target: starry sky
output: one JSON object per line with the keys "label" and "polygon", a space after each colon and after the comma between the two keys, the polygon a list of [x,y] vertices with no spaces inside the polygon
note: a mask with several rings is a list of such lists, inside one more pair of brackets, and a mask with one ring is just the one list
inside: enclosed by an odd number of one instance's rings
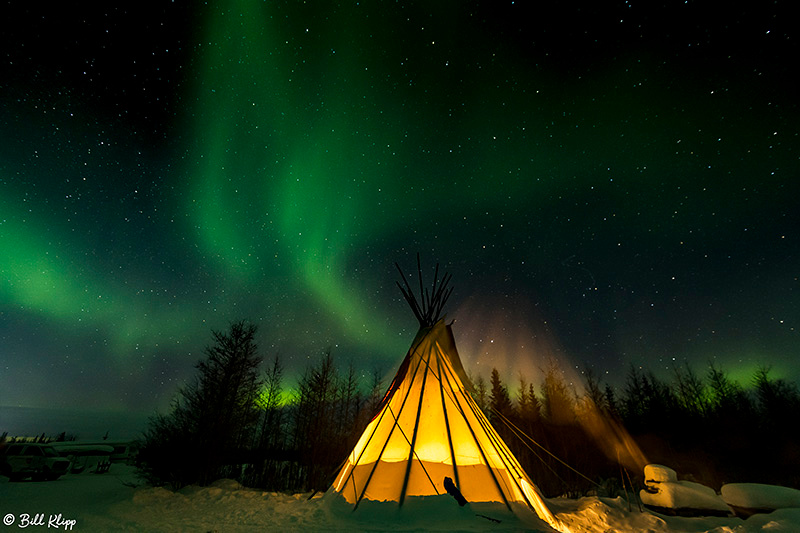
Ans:
{"label": "starry sky", "polygon": [[0,406],[75,407],[144,412],[165,408],[211,340],[211,333],[244,318],[256,324],[263,358],[281,354],[289,382],[328,347],[343,366],[350,363],[369,380],[374,371],[391,374],[418,329],[396,285],[395,261],[416,281],[416,253],[421,255],[427,285],[437,262],[453,276],[454,292],[446,310],[468,371],[486,376],[494,365],[511,381],[521,372],[531,381],[551,356],[578,373],[589,368],[603,380],[620,385],[631,363],[664,374],[688,362],[701,372],[711,361],[745,382],[758,365],[771,365],[774,377],[800,379],[799,195],[798,36],[791,2],[617,1],[586,2],[482,1],[321,2],[216,0],[200,2],[114,2],[98,7],[4,2],[0,15]]}

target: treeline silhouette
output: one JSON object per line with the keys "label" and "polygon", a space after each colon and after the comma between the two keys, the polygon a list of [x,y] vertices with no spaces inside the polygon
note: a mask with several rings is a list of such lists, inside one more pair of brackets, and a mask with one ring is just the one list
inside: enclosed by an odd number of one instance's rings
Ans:
{"label": "treeline silhouette", "polygon": [[196,364],[197,376],[195,380],[179,389],[169,413],[152,416],[139,444],[137,467],[149,483],[177,488],[192,484],[205,485],[221,478],[237,479],[245,485],[275,491],[325,490],[337,468],[352,449],[382,397],[380,378],[377,371],[368,390],[364,390],[363,381],[351,365],[344,375],[336,365],[329,350],[306,368],[293,392],[284,391],[283,367],[277,355],[265,375],[259,376],[257,370],[262,361],[254,341],[256,327],[243,321],[231,325],[229,332],[213,332],[214,344],[206,349],[206,359]]}
{"label": "treeline silhouette", "polygon": [[[800,414],[800,391],[795,383],[772,377],[768,367],[758,368],[745,386],[732,379],[725,371],[712,364],[700,375],[688,364],[674,369],[668,378],[661,378],[639,366],[630,366],[621,389],[602,383],[590,372],[585,372],[578,387],[571,385],[559,367],[552,362],[542,370],[543,379],[539,390],[521,378],[515,393],[511,395],[494,369],[488,387],[480,376],[475,380],[478,398],[493,424],[545,495],[581,495],[591,493],[614,496],[631,481],[641,487],[643,471],[620,459],[619,446],[627,445],[641,451],[641,461],[669,465],[683,478],[696,481],[717,489],[726,482],[755,482],[800,487],[800,431],[794,421]],[[505,417],[557,458],[518,436],[518,432],[502,421]]]}
{"label": "treeline silhouette", "polygon": [[[800,432],[795,421],[800,413],[800,391],[795,383],[773,377],[768,367],[759,368],[744,385],[713,364],[700,374],[688,365],[677,368],[665,379],[639,366],[630,366],[622,388],[602,383],[590,371],[583,374],[581,383],[571,382],[554,361],[543,368],[541,382],[537,384],[520,375],[514,385],[505,384],[496,368],[487,379],[473,375],[474,399],[546,496],[595,494],[615,496],[625,487],[640,485],[644,461],[669,465],[683,476],[718,489],[724,482],[757,482],[800,487]],[[213,332],[214,344],[206,349],[206,359],[198,363],[196,380],[179,389],[169,413],[152,416],[141,441],[137,466],[150,483],[176,488],[190,484],[206,484],[223,477],[237,479],[245,485],[273,491],[326,491],[379,405],[386,387],[378,371],[364,377],[351,365],[342,372],[329,349],[308,365],[294,389],[285,387],[281,358],[275,355],[265,374],[258,373],[262,360],[254,342],[255,326],[243,322],[232,324],[228,332]],[[631,448],[641,450],[643,457],[630,455]]]}

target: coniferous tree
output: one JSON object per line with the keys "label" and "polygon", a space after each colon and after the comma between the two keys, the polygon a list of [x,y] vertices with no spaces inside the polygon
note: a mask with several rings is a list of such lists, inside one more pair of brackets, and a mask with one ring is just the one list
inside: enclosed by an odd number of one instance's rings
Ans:
{"label": "coniferous tree", "polygon": [[636,425],[645,416],[647,399],[644,391],[643,382],[643,377],[641,368],[631,364],[627,373],[624,391],[623,404],[625,418],[627,423]]}
{"label": "coniferous tree", "polygon": [[545,415],[550,423],[558,425],[571,424],[575,422],[575,395],[570,390],[564,379],[561,371],[555,361],[551,361],[544,372],[544,381],[542,387],[543,404]]}
{"label": "coniferous tree", "polygon": [[489,405],[488,392],[486,382],[482,375],[475,380],[470,378],[470,381],[474,383],[474,390],[472,394],[473,398],[484,414],[488,414],[489,410]]}
{"label": "coniferous tree", "polygon": [[597,410],[605,413],[608,411],[607,400],[606,396],[602,390],[598,381],[592,369],[587,369],[584,373],[584,381],[585,397]]}
{"label": "coniferous tree", "polygon": [[514,416],[514,411],[507,388],[502,382],[497,369],[493,367],[490,382],[491,386],[489,398],[490,418],[496,429],[502,426],[502,417],[509,418]]}
{"label": "coniferous tree", "polygon": [[751,424],[755,416],[755,407],[749,393],[738,383],[730,379],[727,373],[711,364],[707,372],[707,378],[709,393],[709,410],[716,423],[729,430],[734,430],[737,426]]}
{"label": "coniferous tree", "polygon": [[261,385],[258,371],[261,361],[254,338],[256,330],[255,325],[239,322],[231,325],[229,333],[213,332],[215,343],[206,349],[206,358],[197,364],[198,378],[194,385],[185,388],[183,393],[191,412],[199,415],[196,420],[196,440],[203,450],[209,470],[201,474],[200,484],[211,483],[220,472],[216,471],[237,452],[249,443],[259,417],[257,406]]}
{"label": "coniferous tree", "polygon": [[520,374],[519,378],[519,383],[516,396],[517,403],[518,409],[521,412],[527,409],[528,403],[528,390],[527,383],[524,377]]}
{"label": "coniferous tree", "polygon": [[352,363],[348,367],[348,374],[341,380],[339,388],[339,396],[337,400],[338,406],[338,414],[339,424],[337,433],[337,437],[349,440],[350,435],[363,401],[359,390],[357,373]]}
{"label": "coniferous tree", "polygon": [[771,369],[767,367],[760,367],[756,372],[753,378],[759,409],[765,418],[774,419],[783,423],[792,411],[796,411],[800,404],[800,395],[796,385],[781,379],[774,379],[769,376]]}
{"label": "coniferous tree", "polygon": [[239,462],[242,450],[250,445],[259,417],[257,405],[261,386],[257,371],[261,361],[254,338],[256,326],[243,322],[232,323],[227,333],[213,331],[214,344],[205,349],[206,359],[196,363],[198,373],[195,380],[180,388],[169,415],[157,415],[151,419],[139,452],[140,468],[147,479],[153,484],[169,484],[177,487],[192,483],[207,484],[226,474],[225,465]]}
{"label": "coniferous tree", "polygon": [[676,397],[678,404],[687,416],[697,418],[701,418],[705,415],[708,408],[708,396],[706,386],[701,377],[697,375],[687,362],[683,367],[675,367],[673,370],[676,386],[671,388],[676,391]]}
{"label": "coniferous tree", "polygon": [[282,388],[283,378],[283,367],[280,357],[276,355],[270,368],[266,374],[258,405],[261,412],[261,418],[259,430],[255,444],[255,450],[250,454],[251,460],[244,472],[242,482],[250,486],[271,490],[282,490],[288,488],[287,482],[291,479],[286,474],[286,452],[285,423],[286,415]]}
{"label": "coniferous tree", "polygon": [[616,396],[615,390],[609,384],[605,384],[603,395],[604,397],[604,403],[607,409],[607,414],[614,418],[619,418],[620,416],[618,402]]}
{"label": "coniferous tree", "polygon": [[740,385],[730,379],[727,373],[716,367],[715,365],[711,364],[708,369],[707,376],[710,392],[710,404],[712,409],[718,409],[730,402],[735,402],[735,398],[742,389]]}
{"label": "coniferous tree", "polygon": [[263,450],[276,450],[281,447],[283,438],[283,427],[282,390],[283,368],[280,357],[276,355],[272,366],[266,375],[264,386],[259,406],[263,411],[263,416],[259,446]]}
{"label": "coniferous tree", "polygon": [[335,467],[347,453],[340,437],[342,426],[336,415],[339,411],[338,402],[340,398],[340,378],[330,350],[327,349],[318,365],[307,368],[301,378],[293,407],[292,447],[298,453],[301,470],[298,486],[306,490],[324,490]]}
{"label": "coniferous tree", "polygon": [[535,391],[534,383],[527,383],[524,377],[520,376],[519,388],[517,392],[518,410],[518,416],[524,428],[528,429],[539,419],[541,412],[541,405]]}
{"label": "coniferous tree", "polygon": [[673,420],[675,400],[672,388],[660,380],[650,371],[646,372],[640,367],[631,365],[627,377],[624,391],[625,395],[623,399],[624,418],[630,431],[637,433],[649,424],[657,421],[662,430],[668,429]]}
{"label": "coniferous tree", "polygon": [[360,418],[360,426],[365,427],[368,422],[378,413],[385,391],[384,391],[382,374],[377,368],[373,371],[372,378],[372,382],[370,386],[369,393],[365,404],[361,411],[362,415]]}
{"label": "coniferous tree", "polygon": [[759,424],[767,440],[781,435],[795,442],[800,441],[800,430],[796,429],[798,425],[787,422],[796,418],[797,414],[800,410],[800,392],[795,384],[782,379],[773,379],[769,374],[771,368],[762,366],[754,373],[753,382],[759,417]]}
{"label": "coniferous tree", "polygon": [[541,416],[541,403],[536,394],[534,385],[531,382],[528,386],[528,411],[528,415],[532,422],[538,421]]}

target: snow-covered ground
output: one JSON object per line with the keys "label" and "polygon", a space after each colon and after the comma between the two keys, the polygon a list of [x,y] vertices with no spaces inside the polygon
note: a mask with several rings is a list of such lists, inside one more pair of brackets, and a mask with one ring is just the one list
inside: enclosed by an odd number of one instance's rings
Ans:
{"label": "snow-covered ground", "polygon": [[[50,482],[10,482],[0,475],[0,515],[3,521],[0,531],[54,529],[85,532],[176,532],[335,531],[351,533],[357,531],[546,531],[546,526],[518,519],[500,512],[458,506],[449,496],[438,499],[423,511],[407,505],[399,511],[394,507],[366,506],[354,513],[344,509],[336,501],[318,496],[308,500],[309,494],[287,495],[243,488],[231,480],[222,480],[209,487],[189,487],[177,492],[145,486],[136,476],[132,467],[114,463],[107,474],[69,474]],[[548,502],[560,520],[576,533],[647,532],[717,533],[800,532],[800,509],[782,509],[769,514],[757,514],[746,520],[735,518],[688,518],[663,516],[647,511],[641,512],[634,501],[630,512],[626,500],[591,497],[578,500],[553,499]],[[502,520],[498,524],[476,514]]]}

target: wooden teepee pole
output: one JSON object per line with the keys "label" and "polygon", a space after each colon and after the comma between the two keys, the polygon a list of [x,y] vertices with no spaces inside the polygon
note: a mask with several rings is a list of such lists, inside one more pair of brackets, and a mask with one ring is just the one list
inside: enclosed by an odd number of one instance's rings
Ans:
{"label": "wooden teepee pole", "polygon": [[434,279],[430,291],[425,288],[423,282],[421,263],[419,254],[417,254],[418,277],[419,283],[419,299],[415,295],[406,277],[397,263],[395,265],[404,284],[396,283],[416,317],[422,327],[430,327],[440,319],[442,311],[447,300],[452,293],[452,288],[447,288],[452,276],[446,273],[439,280],[439,263],[435,265]]}

